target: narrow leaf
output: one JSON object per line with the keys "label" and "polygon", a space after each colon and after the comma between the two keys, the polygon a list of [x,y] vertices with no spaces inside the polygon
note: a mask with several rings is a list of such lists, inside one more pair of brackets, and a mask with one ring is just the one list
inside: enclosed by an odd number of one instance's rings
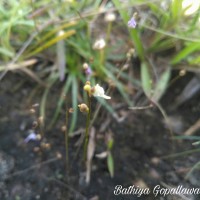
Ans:
{"label": "narrow leaf", "polygon": [[161,75],[161,76],[159,80],[156,85],[156,86],[154,90],[153,98],[152,99],[157,102],[162,96],[166,89],[167,88],[170,77],[171,72],[169,68]]}
{"label": "narrow leaf", "polygon": [[176,64],[182,60],[183,59],[184,59],[190,54],[196,51],[199,51],[200,49],[200,43],[192,43],[186,47],[181,51],[172,59],[171,64]]}
{"label": "narrow leaf", "polygon": [[65,29],[66,28],[70,28],[68,27],[73,26],[77,24],[76,22],[70,22],[66,24],[61,25],[63,26],[56,27],[52,30],[51,30],[45,34],[45,35],[41,37],[39,41],[32,47],[29,49],[29,52],[38,47],[38,46],[42,46],[44,42],[45,44],[47,40],[48,41],[51,41],[49,40],[57,34],[55,33],[59,33],[58,32]]}
{"label": "narrow leaf", "polygon": [[42,51],[43,51],[49,47],[55,44],[59,41],[69,37],[73,35],[73,33],[74,35],[76,31],[75,30],[71,30],[66,32],[62,35],[56,36],[56,37],[48,41],[42,46],[39,47],[28,55],[29,57],[34,55]]}
{"label": "narrow leaf", "polygon": [[50,124],[48,128],[51,128],[54,124],[56,121],[58,117],[62,107],[64,103],[65,98],[64,100],[63,95],[67,96],[67,94],[72,83],[72,78],[70,75],[67,80],[66,81],[66,82],[62,90],[60,98],[57,104],[56,110]]}
{"label": "narrow leaf", "polygon": [[114,177],[114,161],[111,153],[109,151],[107,159],[107,164],[109,172],[111,177]]}
{"label": "narrow leaf", "polygon": [[6,48],[2,47],[0,47],[0,54],[2,54],[9,57],[13,57],[14,56],[14,52],[13,52]]}
{"label": "narrow leaf", "polygon": [[150,98],[152,89],[152,85],[151,81],[152,83],[151,76],[147,65],[144,61],[141,66],[141,75],[142,85],[144,92],[148,98]]}
{"label": "narrow leaf", "polygon": [[182,9],[182,0],[175,0],[171,1],[171,6],[172,20],[176,20],[174,21],[178,20],[181,15]]}
{"label": "narrow leaf", "polygon": [[[57,42],[56,48],[57,62],[58,69],[59,71],[60,81],[63,81],[65,77],[65,70],[66,64],[65,45],[64,40],[59,40],[61,41]],[[58,33],[62,34],[63,32],[61,31]]]}

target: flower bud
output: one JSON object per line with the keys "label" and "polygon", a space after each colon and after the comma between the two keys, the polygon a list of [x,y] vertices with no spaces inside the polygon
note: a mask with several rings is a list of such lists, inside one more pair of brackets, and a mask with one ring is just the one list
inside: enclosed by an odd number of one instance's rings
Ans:
{"label": "flower bud", "polygon": [[80,110],[80,112],[87,113],[89,112],[89,109],[87,105],[83,103],[81,104],[78,105],[78,106]]}
{"label": "flower bud", "polygon": [[112,22],[116,20],[116,16],[115,13],[114,13],[110,12],[112,13],[107,13],[105,16],[104,20],[107,22]]}
{"label": "flower bud", "polygon": [[69,108],[68,112],[71,113],[75,112],[74,111],[74,109],[73,108]]}
{"label": "flower bud", "polygon": [[94,45],[93,46],[94,51],[95,50],[99,50],[103,49],[106,45],[106,43],[104,39],[102,38],[100,39],[95,41]]}
{"label": "flower bud", "polygon": [[91,88],[90,83],[91,82],[87,81],[83,89],[90,94],[91,92]]}
{"label": "flower bud", "polygon": [[83,64],[83,69],[86,70],[88,69],[89,65],[86,63]]}

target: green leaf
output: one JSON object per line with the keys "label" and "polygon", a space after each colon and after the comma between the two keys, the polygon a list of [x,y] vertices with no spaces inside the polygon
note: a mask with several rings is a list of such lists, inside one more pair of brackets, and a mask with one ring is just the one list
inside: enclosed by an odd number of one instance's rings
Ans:
{"label": "green leaf", "polygon": [[37,41],[35,45],[30,48],[29,47],[28,53],[32,51],[35,51],[33,50],[38,48],[37,47],[41,46],[47,43],[47,41],[49,41],[53,38],[51,37],[55,37],[55,36],[59,31],[63,30],[63,31],[67,28],[74,26],[78,23],[74,22],[70,22],[65,24],[64,24],[60,26],[53,28],[51,28],[53,29],[47,32],[47,33],[40,37],[39,41]]}
{"label": "green leaf", "polygon": [[0,54],[2,54],[9,57],[13,57],[14,55],[14,53],[8,49],[3,47],[0,47]]}
{"label": "green leaf", "polygon": [[144,92],[149,99],[151,97],[152,89],[152,81],[148,66],[147,67],[147,63],[143,62],[141,66],[141,77],[142,85]]}
{"label": "green leaf", "polygon": [[200,63],[200,56],[197,57],[193,58],[192,58],[189,60],[188,61],[189,64],[194,65],[199,65]]}
{"label": "green leaf", "polygon": [[111,150],[113,146],[114,142],[114,140],[112,139],[110,139],[107,144],[108,149]]}
{"label": "green leaf", "polygon": [[114,162],[111,152],[108,152],[107,163],[108,169],[111,177],[113,178],[114,176]]}
{"label": "green leaf", "polygon": [[66,32],[62,35],[59,35],[48,41],[44,44],[41,46],[40,46],[33,51],[29,54],[28,55],[27,57],[33,56],[34,55],[42,51],[43,51],[49,47],[55,44],[59,41],[67,38],[71,36],[77,32],[74,30],[70,30]]}
{"label": "green leaf", "polygon": [[40,109],[40,114],[45,120],[46,116],[45,114],[46,112],[45,113],[46,109],[46,104],[49,92],[54,83],[56,82],[57,78],[58,77],[50,77],[49,79],[49,83],[47,88],[45,90],[42,97]]}
{"label": "green leaf", "polygon": [[62,107],[65,99],[64,100],[63,95],[67,96],[67,94],[72,83],[72,76],[68,76],[68,78],[62,90],[60,98],[57,104],[56,110],[54,115],[49,126],[50,129],[54,124],[56,121],[58,117]]}
{"label": "green leaf", "polygon": [[107,103],[109,102],[104,99],[100,97],[98,98],[99,97],[96,98],[98,102],[106,108],[108,112],[112,115],[116,112],[115,111],[112,107],[112,106],[109,105],[111,104]]}
{"label": "green leaf", "polygon": [[172,2],[171,5],[172,20],[175,21],[179,19],[182,13],[182,0],[172,0],[174,1],[170,1]]}
{"label": "green leaf", "polygon": [[171,70],[168,68],[161,76],[159,80],[156,84],[156,87],[155,87],[152,100],[157,102],[162,96],[166,89],[168,85],[169,80],[170,78]]}
{"label": "green leaf", "polygon": [[176,64],[187,57],[188,55],[196,51],[199,51],[200,49],[200,43],[189,43],[191,44],[186,47],[181,51],[172,59],[171,64]]}

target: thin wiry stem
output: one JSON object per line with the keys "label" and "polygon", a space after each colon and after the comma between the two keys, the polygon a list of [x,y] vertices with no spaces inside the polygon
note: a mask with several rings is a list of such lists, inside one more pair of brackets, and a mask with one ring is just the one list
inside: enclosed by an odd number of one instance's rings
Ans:
{"label": "thin wiry stem", "polygon": [[[99,113],[102,106],[100,103],[97,108],[96,110],[95,108],[95,114],[94,112],[93,119],[92,119],[90,124],[92,127],[92,125],[95,121]],[[119,79],[121,74],[124,70],[124,69],[122,66],[121,68],[117,74],[116,77],[118,81]],[[112,90],[112,86],[110,84],[106,93],[106,95],[109,94],[109,96]],[[126,64],[130,61],[128,60],[124,63]]]}
{"label": "thin wiry stem", "polygon": [[198,169],[200,165],[200,161],[196,163],[190,170],[186,175],[185,178],[186,180],[190,177],[194,170]]}
{"label": "thin wiry stem", "polygon": [[69,111],[67,108],[66,111],[66,123],[65,127],[66,125],[65,134],[65,143],[66,157],[66,171],[68,174],[69,170],[69,143],[68,128],[69,115]]}
{"label": "thin wiry stem", "polygon": [[153,101],[152,102],[159,110],[163,116],[165,120],[168,127],[169,132],[171,136],[170,138],[172,142],[172,146],[173,150],[175,148],[174,139],[173,141],[174,136],[173,131],[171,127],[169,119],[166,112],[165,111],[159,103],[160,102]]}
{"label": "thin wiry stem", "polygon": [[84,160],[86,160],[87,156],[87,150],[89,138],[89,132],[90,124],[91,110],[91,99],[89,93],[87,93],[88,102],[88,106],[89,110],[87,116],[86,127],[85,131],[85,135],[84,150]]}

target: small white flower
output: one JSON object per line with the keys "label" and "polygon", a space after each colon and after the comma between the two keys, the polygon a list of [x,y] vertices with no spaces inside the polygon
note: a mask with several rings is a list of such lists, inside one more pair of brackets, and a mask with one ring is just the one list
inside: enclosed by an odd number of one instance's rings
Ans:
{"label": "small white flower", "polygon": [[106,95],[105,96],[105,92],[103,88],[104,87],[102,87],[98,84],[96,84],[95,88],[94,86],[94,91],[93,96],[105,98],[103,99],[111,99],[111,97]]}
{"label": "small white flower", "polygon": [[98,50],[103,49],[106,45],[106,43],[104,39],[102,38],[100,39],[95,41],[94,46],[93,44],[93,49]]}
{"label": "small white flower", "polygon": [[105,16],[104,20],[107,22],[112,22],[116,20],[116,15],[115,14],[111,12],[112,13],[107,13]]}
{"label": "small white flower", "polygon": [[58,36],[62,36],[66,33],[62,30],[61,30],[58,32]]}

